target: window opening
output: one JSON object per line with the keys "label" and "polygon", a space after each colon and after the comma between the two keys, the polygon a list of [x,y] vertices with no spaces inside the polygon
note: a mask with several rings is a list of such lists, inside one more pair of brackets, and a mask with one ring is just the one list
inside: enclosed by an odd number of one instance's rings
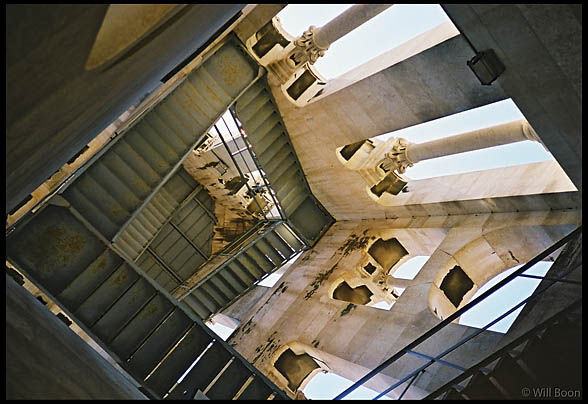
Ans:
{"label": "window opening", "polygon": [[339,300],[349,302],[355,304],[364,305],[368,304],[371,300],[372,293],[367,286],[363,285],[353,288],[344,280],[336,287],[333,293],[333,298]]}
{"label": "window opening", "polygon": [[[519,165],[554,160],[553,156],[538,142],[528,140],[518,142],[421,161],[406,170],[405,176],[409,179],[416,180]],[[404,138],[415,143],[422,143],[471,131],[485,128],[525,118],[511,98],[493,103],[392,132],[387,133],[374,137],[384,142],[392,137]]]}
{"label": "window opening", "polygon": [[408,254],[408,252],[396,238],[392,238],[388,240],[384,240],[380,238],[371,245],[368,250],[369,255],[383,268],[386,273],[402,258]]}
{"label": "window opening", "polygon": [[[540,283],[540,279],[521,277],[517,277],[469,310],[460,316],[458,324],[479,328],[483,327],[492,320],[498,317],[515,306],[528,297],[533,293]],[[489,328],[489,330],[502,333],[506,333],[512,325],[524,307],[523,305],[506,317]],[[521,267],[522,264],[502,272],[494,277],[477,290],[470,300],[475,299],[503,279]],[[552,261],[541,261],[523,273],[528,275],[545,276],[553,263]]]}
{"label": "window opening", "polygon": [[[319,58],[314,65],[324,78],[335,78],[404,43],[417,36],[450,20],[439,4],[396,4],[384,11],[333,43],[323,57]],[[289,4],[277,14],[281,24],[290,35],[298,37],[312,25],[319,27],[331,21],[351,6],[350,4]]]}
{"label": "window opening", "polygon": [[406,261],[395,270],[392,275],[395,278],[402,279],[413,280],[422,268],[429,258],[431,256],[415,256]]}
{"label": "window opening", "polygon": [[440,288],[455,307],[457,308],[460,304],[465,294],[474,287],[474,283],[459,265],[455,265],[444,278],[441,283]]}

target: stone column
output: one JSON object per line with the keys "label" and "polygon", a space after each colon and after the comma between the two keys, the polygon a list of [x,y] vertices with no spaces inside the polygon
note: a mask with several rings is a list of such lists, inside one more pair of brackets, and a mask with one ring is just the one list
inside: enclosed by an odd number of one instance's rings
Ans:
{"label": "stone column", "polygon": [[382,162],[384,169],[396,169],[397,172],[402,173],[409,167],[421,161],[465,152],[487,148],[527,140],[540,141],[536,133],[525,119],[519,120],[436,140],[422,143],[411,143],[402,138],[397,139],[389,152],[387,152]]}
{"label": "stone column", "polygon": [[283,83],[304,63],[314,64],[319,57],[323,56],[325,52],[331,44],[369,20],[390,7],[393,4],[358,4],[351,7],[331,21],[319,28],[312,26],[299,37],[293,41],[294,49],[288,53],[285,57],[274,63],[270,67],[278,76]]}
{"label": "stone column", "polygon": [[314,42],[318,48],[327,49],[333,43],[350,32],[392,6],[392,4],[358,4],[349,8],[334,19],[316,30],[315,35]]}

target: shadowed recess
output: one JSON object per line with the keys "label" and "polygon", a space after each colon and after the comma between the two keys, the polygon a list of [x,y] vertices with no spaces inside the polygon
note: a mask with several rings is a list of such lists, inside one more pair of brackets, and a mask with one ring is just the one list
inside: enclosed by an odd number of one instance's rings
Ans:
{"label": "shadowed recess", "polygon": [[440,288],[456,308],[458,307],[464,296],[474,285],[473,281],[469,277],[462,269],[461,267],[456,265],[450,270],[441,283]]}
{"label": "shadowed recess", "polygon": [[367,286],[363,285],[355,288],[351,288],[346,281],[342,281],[333,292],[333,298],[339,300],[362,305],[369,303],[373,294]]}
{"label": "shadowed recess", "polygon": [[395,237],[388,240],[384,240],[380,238],[370,246],[368,252],[384,269],[387,272],[401,259],[409,253]]}
{"label": "shadowed recess", "polygon": [[392,171],[388,174],[378,183],[369,189],[371,192],[378,197],[381,197],[384,192],[396,195],[406,186],[407,182],[403,181],[399,176]]}
{"label": "shadowed recess", "polygon": [[288,387],[295,392],[307,376],[314,370],[319,367],[315,361],[306,353],[297,355],[289,348],[282,353],[274,365],[277,370],[288,380]]}
{"label": "shadowed recess", "polygon": [[354,155],[356,151],[360,149],[362,145],[366,142],[372,142],[368,139],[349,144],[343,147],[339,152],[342,157],[346,160],[348,160]]}

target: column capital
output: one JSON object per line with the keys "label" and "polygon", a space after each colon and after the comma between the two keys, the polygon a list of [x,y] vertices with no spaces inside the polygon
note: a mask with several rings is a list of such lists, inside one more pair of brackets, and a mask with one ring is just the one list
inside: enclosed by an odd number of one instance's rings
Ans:
{"label": "column capital", "polygon": [[328,50],[329,46],[325,47],[321,47],[316,43],[315,38],[317,27],[311,25],[302,35],[293,41],[295,48],[290,56],[297,66],[307,62],[310,64],[314,64],[319,57],[324,56],[326,50]]}
{"label": "column capital", "polygon": [[306,63],[312,65],[317,61],[319,57],[324,56],[325,52],[328,48],[322,48],[317,45],[314,40],[317,29],[315,26],[310,26],[308,30],[304,32],[301,36],[293,40],[285,56],[267,66],[268,69],[273,72],[278,81],[274,84],[283,84],[287,82],[297,70],[301,68]]}
{"label": "column capital", "polygon": [[385,153],[384,158],[377,164],[385,171],[395,170],[399,174],[403,174],[406,170],[406,168],[413,166],[414,163],[407,158],[407,149],[412,143],[403,138],[395,138],[395,140],[392,144],[391,149]]}

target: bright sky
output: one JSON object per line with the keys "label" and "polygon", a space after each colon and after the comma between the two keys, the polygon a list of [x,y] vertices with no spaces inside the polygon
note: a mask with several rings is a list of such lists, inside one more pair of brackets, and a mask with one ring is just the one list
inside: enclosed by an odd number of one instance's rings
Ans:
{"label": "bright sky", "polygon": [[[499,315],[508,311],[533,293],[540,283],[540,279],[517,277],[462,315],[458,323],[478,328],[483,327]],[[497,332],[506,333],[524,307],[524,304],[511,314],[489,328],[489,330]],[[481,287],[474,295],[471,300],[476,298],[522,266],[522,264],[511,268],[497,275]],[[530,275],[545,276],[553,262],[549,261],[543,261],[536,264],[524,273]]]}
{"label": "bright sky", "polygon": [[[334,43],[322,58],[315,63],[315,68],[327,78],[334,78],[407,41],[414,37],[450,20],[438,4],[399,4],[391,7]],[[552,155],[537,142],[526,141],[424,161],[408,169],[405,175],[410,179],[420,179],[537,162],[553,159]],[[519,119],[525,118],[511,99],[503,101],[432,121],[394,132],[377,136],[383,141],[392,136],[405,138],[413,142],[419,143]],[[321,27],[351,6],[350,4],[293,4],[285,7],[278,15],[282,25],[292,36],[299,36],[311,25]]]}
{"label": "bright sky", "polygon": [[[523,141],[499,146],[422,161],[407,169],[405,175],[411,179],[422,179],[461,173],[553,160],[553,156],[539,142],[529,141]],[[391,137],[401,137],[415,143],[421,143],[488,127],[525,118],[511,98],[501,101],[396,131],[380,135],[375,138],[385,141]]]}
{"label": "bright sky", "polygon": [[[330,400],[352,385],[354,382],[330,372],[328,373],[319,373],[310,380],[303,390],[304,393],[307,398],[315,400]],[[369,399],[374,397],[379,393],[362,386],[361,386],[344,398],[342,400],[348,400]],[[391,400],[391,398],[384,396],[379,400]]]}
{"label": "bright sky", "polygon": [[[314,65],[325,78],[334,78],[399,45],[416,36],[449,20],[439,4],[396,4],[332,44],[324,57],[320,58]],[[290,4],[277,14],[284,29],[293,36],[299,36],[312,25],[321,27],[351,6],[351,4]]]}

